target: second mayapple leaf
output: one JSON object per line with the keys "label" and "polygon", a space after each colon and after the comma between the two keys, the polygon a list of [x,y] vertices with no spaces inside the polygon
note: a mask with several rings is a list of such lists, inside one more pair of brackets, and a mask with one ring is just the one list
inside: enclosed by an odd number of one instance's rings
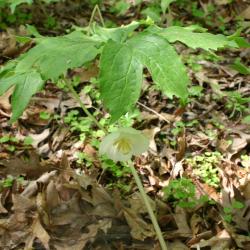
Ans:
{"label": "second mayapple leaf", "polygon": [[100,88],[101,96],[112,117],[112,121],[117,120],[121,116],[130,110],[131,107],[135,104],[139,97],[142,83],[142,65],[146,66],[150,72],[154,81],[161,90],[165,94],[171,98],[174,95],[179,97],[184,103],[188,95],[187,86],[189,80],[185,68],[174,48],[163,38],[157,35],[144,32],[132,38],[126,43],[117,43],[113,41],[108,41],[103,50],[100,63]]}
{"label": "second mayapple leaf", "polygon": [[175,95],[180,98],[184,102],[188,95],[187,87],[189,80],[184,64],[182,62],[180,56],[176,52],[173,46],[169,44],[167,40],[161,37],[156,34],[151,34],[147,32],[143,32],[129,40],[128,43],[133,48],[134,54],[139,60],[143,65],[147,67],[151,74],[154,82],[160,89],[164,94],[171,98]]}

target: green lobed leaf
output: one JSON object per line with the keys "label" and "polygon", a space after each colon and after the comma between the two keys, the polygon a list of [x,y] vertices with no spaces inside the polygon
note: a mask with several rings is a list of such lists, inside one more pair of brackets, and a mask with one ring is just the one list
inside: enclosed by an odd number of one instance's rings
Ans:
{"label": "green lobed leaf", "polygon": [[110,112],[112,117],[112,121],[116,120],[121,116],[130,110],[131,106],[135,104],[139,97],[141,88],[142,80],[142,66],[135,57],[131,48],[127,45],[116,42],[109,40],[104,47],[102,53],[100,61],[100,87],[101,97],[103,100],[104,104]]}
{"label": "green lobed leaf", "polygon": [[15,85],[15,87],[14,92],[13,92],[11,101],[12,107],[12,116],[10,121],[13,122],[17,120],[18,118],[22,113],[28,104],[32,96],[33,95],[43,87],[43,83],[44,83],[39,73],[38,73],[34,71],[32,72],[20,73],[0,80],[0,95],[1,95],[11,87]]}
{"label": "green lobed leaf", "polygon": [[135,55],[141,62],[144,65],[148,68],[151,74],[154,81],[164,93],[170,98],[174,95],[180,98],[184,101],[186,100],[188,95],[187,86],[189,79],[187,75],[185,67],[172,45],[171,45],[163,38],[157,35],[144,32],[134,37],[128,41],[128,44],[133,47]]}
{"label": "green lobed leaf", "polygon": [[74,32],[66,36],[57,37],[37,38],[36,41],[38,41],[38,45],[33,48],[23,55],[23,56],[18,63],[16,68],[16,72],[26,72],[33,68],[37,71],[41,73],[42,77],[46,80],[48,79],[57,80],[59,76],[66,73],[67,69],[72,68],[78,67],[89,61],[93,60],[99,52],[97,47],[100,46],[100,42],[98,42],[84,35],[80,32]]}
{"label": "green lobed leaf", "polygon": [[238,47],[236,43],[236,42],[230,40],[226,36],[219,34],[215,35],[210,33],[204,33],[196,32],[188,27],[171,26],[171,27],[164,29],[163,29],[156,27],[151,28],[150,31],[159,35],[167,39],[170,43],[175,43],[173,42],[179,41],[183,43],[189,47],[194,49],[199,48],[201,48],[205,50],[216,50],[220,48],[229,47]]}

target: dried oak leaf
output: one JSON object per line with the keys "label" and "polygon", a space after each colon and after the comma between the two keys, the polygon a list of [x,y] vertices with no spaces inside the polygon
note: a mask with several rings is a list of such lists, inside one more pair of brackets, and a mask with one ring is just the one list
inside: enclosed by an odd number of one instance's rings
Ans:
{"label": "dried oak leaf", "polygon": [[39,158],[39,155],[36,154],[35,151],[30,151],[29,154],[29,158],[24,158],[18,157],[16,156],[8,160],[1,160],[0,163],[0,174],[7,175],[11,175],[17,177],[21,175],[25,175],[27,178],[31,179],[35,179],[39,177],[44,173],[49,171],[53,169],[51,165],[42,165]]}
{"label": "dried oak leaf", "polygon": [[131,229],[131,236],[135,239],[144,241],[142,240],[144,240],[149,237],[154,237],[155,235],[154,229],[152,225],[143,220],[142,216],[137,214],[137,212],[129,208],[125,208],[124,206],[123,211],[123,212],[127,222]]}
{"label": "dried oak leaf", "polygon": [[33,245],[34,241],[36,238],[39,239],[45,248],[46,249],[50,249],[49,246],[50,237],[47,232],[43,227],[41,224],[38,214],[34,219],[29,231],[29,235],[26,239],[25,241],[25,245],[26,249],[31,249]]}
{"label": "dried oak leaf", "polygon": [[211,250],[226,250],[230,249],[231,241],[231,237],[227,231],[225,230],[224,230],[220,232],[215,236],[213,237],[208,240],[202,240],[197,244],[191,246],[191,248],[196,248],[196,249],[200,248],[211,247]]}

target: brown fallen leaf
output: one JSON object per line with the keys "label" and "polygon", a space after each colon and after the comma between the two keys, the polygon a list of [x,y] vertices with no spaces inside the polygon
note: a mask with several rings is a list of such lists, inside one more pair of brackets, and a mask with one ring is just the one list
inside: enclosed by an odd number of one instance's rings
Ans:
{"label": "brown fallen leaf", "polygon": [[240,180],[240,186],[239,188],[243,194],[244,198],[247,200],[249,200],[250,198],[250,174],[247,174],[245,177]]}
{"label": "brown fallen leaf", "polygon": [[80,77],[80,81],[83,82],[89,82],[91,78],[96,77],[98,74],[99,70],[97,64],[93,64],[91,65],[87,68],[80,68],[74,69],[74,74],[78,77]]}
{"label": "brown fallen leaf", "polygon": [[24,213],[28,211],[30,212],[31,211],[35,209],[35,202],[33,200],[29,199],[26,197],[22,195],[18,194],[13,194],[12,196],[13,208],[12,208],[14,212],[19,213]]}
{"label": "brown fallen leaf", "polygon": [[123,207],[123,209],[122,209],[127,222],[131,229],[131,236],[135,239],[144,241],[146,238],[155,236],[154,228],[153,228],[152,224],[149,224],[143,220],[144,219],[135,212],[137,211],[131,210],[133,209]]}
{"label": "brown fallen leaf", "polygon": [[27,249],[31,249],[33,245],[34,240],[37,238],[39,239],[45,248],[49,250],[50,249],[49,246],[50,237],[47,232],[43,227],[40,222],[38,214],[37,214],[33,221],[33,222],[30,228],[30,235],[26,238],[25,243],[26,250]]}
{"label": "brown fallen leaf", "polygon": [[229,148],[228,153],[230,157],[229,156],[229,160],[232,155],[233,155],[237,153],[241,150],[245,148],[250,142],[250,134],[245,133],[241,131],[232,131],[228,136],[228,140],[229,138],[232,142]]}
{"label": "brown fallen leaf", "polygon": [[81,250],[86,246],[88,242],[92,242],[94,241],[100,227],[100,225],[98,224],[92,224],[88,226],[85,229],[86,232],[81,235],[77,234],[77,238],[76,239],[75,235],[70,235],[66,236],[62,235],[54,239],[52,243],[56,250],[64,250],[68,249]]}
{"label": "brown fallen leaf", "polygon": [[179,235],[183,237],[187,237],[192,235],[192,232],[188,222],[187,214],[185,210],[185,209],[182,208],[177,206],[175,210],[174,216],[176,224],[177,224],[178,229],[177,231],[178,235]]}
{"label": "brown fallen leaf", "polygon": [[20,244],[25,242],[23,241],[28,237],[30,233],[29,229],[30,227],[30,221],[32,221],[33,214],[35,211],[35,206],[34,202],[22,196],[23,195],[13,194],[12,199],[13,206],[12,207],[12,212],[8,218],[0,220],[0,226],[1,230],[0,239],[0,249],[13,249]]}
{"label": "brown fallen leaf", "polygon": [[248,6],[244,11],[240,13],[240,16],[244,18],[245,19],[249,20],[250,18],[250,6]]}
{"label": "brown fallen leaf", "polygon": [[168,246],[168,250],[188,250],[189,248],[183,243],[179,240],[175,240],[174,242],[168,243],[167,248]]}
{"label": "brown fallen leaf", "polygon": [[203,220],[198,214],[194,213],[191,218],[190,221],[190,225],[193,235],[197,235],[201,230],[202,228]]}
{"label": "brown fallen leaf", "polygon": [[10,159],[6,160],[0,160],[0,166],[5,166],[1,168],[0,169],[0,173],[6,175],[11,175],[17,177],[21,175],[24,175],[31,179],[37,178],[41,176],[44,173],[50,171],[48,170],[52,170],[51,166],[47,164],[47,165],[42,166],[40,162],[39,155],[34,151],[29,151],[29,158],[27,158],[27,154],[25,158],[17,157],[16,156]]}
{"label": "brown fallen leaf", "polygon": [[226,230],[222,230],[222,231],[217,234],[217,235],[213,237],[208,240],[202,240],[197,244],[192,245],[191,248],[195,248],[197,249],[207,247],[211,247],[211,250],[226,250],[230,249],[231,244],[232,240],[230,235],[229,234]]}
{"label": "brown fallen leaf", "polygon": [[46,191],[46,198],[47,206],[50,212],[56,207],[60,204],[61,200],[57,189],[54,180],[50,180],[47,186]]}
{"label": "brown fallen leaf", "polygon": [[2,109],[9,114],[11,110],[10,97],[12,93],[14,88],[13,87],[11,88],[4,93],[4,94],[0,96],[0,109]]}
{"label": "brown fallen leaf", "polygon": [[0,214],[4,214],[8,213],[8,211],[4,206],[2,202],[3,193],[0,193]]}
{"label": "brown fallen leaf", "polygon": [[54,170],[54,171],[44,173],[44,174],[35,181],[30,181],[28,185],[24,190],[22,193],[23,196],[29,198],[36,194],[38,191],[38,186],[37,182],[44,183],[44,184],[49,183],[50,180],[56,175],[57,171]]}
{"label": "brown fallen leaf", "polygon": [[176,159],[177,161],[181,161],[181,158],[182,160],[184,156],[186,151],[186,136],[185,129],[183,129],[182,134],[178,136],[177,141],[177,148]]}
{"label": "brown fallen leaf", "polygon": [[223,225],[225,226],[225,228],[228,232],[232,238],[235,242],[237,246],[241,249],[245,249],[248,250],[250,245],[250,237],[245,235],[242,235],[236,232],[235,228],[231,225],[227,223]]}
{"label": "brown fallen leaf", "polygon": [[156,134],[160,131],[160,128],[158,127],[153,127],[155,128],[147,129],[143,130],[143,133],[148,137],[150,142],[149,145],[149,149],[153,155],[157,155],[157,147],[155,142],[155,138]]}

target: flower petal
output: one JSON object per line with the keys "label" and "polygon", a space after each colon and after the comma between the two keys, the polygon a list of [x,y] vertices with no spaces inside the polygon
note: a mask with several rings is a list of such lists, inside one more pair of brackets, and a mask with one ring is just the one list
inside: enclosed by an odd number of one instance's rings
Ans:
{"label": "flower petal", "polygon": [[101,155],[106,154],[107,154],[108,151],[110,151],[110,147],[112,147],[112,146],[117,139],[118,138],[119,138],[120,133],[116,131],[104,137],[101,143],[99,148],[99,152]]}
{"label": "flower petal", "polygon": [[132,153],[135,155],[139,155],[143,153],[144,152],[146,152],[149,146],[149,140],[145,135],[138,131],[139,133],[135,136],[136,135],[132,136],[130,134],[130,139],[132,142]]}
{"label": "flower petal", "polygon": [[147,150],[149,146],[149,140],[141,131],[131,128],[122,128],[119,130],[123,136],[128,138],[132,143],[132,154],[137,155],[139,155]]}
{"label": "flower petal", "polygon": [[[116,131],[106,136],[102,141],[100,145],[99,152],[101,155],[105,154],[111,159],[116,162],[119,161],[126,161],[131,159],[132,155],[139,155],[147,150],[147,149],[149,145],[149,140],[142,132],[132,128],[121,128]],[[124,153],[121,147],[117,146],[119,145],[119,139],[122,146],[126,140],[129,142],[129,146],[132,148],[128,147],[128,152]]]}

